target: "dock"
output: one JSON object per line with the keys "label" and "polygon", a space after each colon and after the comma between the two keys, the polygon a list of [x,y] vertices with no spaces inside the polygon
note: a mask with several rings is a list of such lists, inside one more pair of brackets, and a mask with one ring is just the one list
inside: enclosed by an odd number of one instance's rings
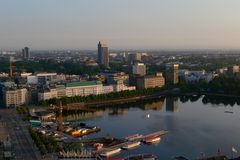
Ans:
{"label": "dock", "polygon": [[[146,137],[155,136],[161,136],[159,137],[166,135],[168,132],[169,131],[161,130],[159,131],[158,131],[145,135],[144,136],[140,138],[137,138],[133,141],[143,141]],[[126,142],[113,146],[106,148],[104,148],[100,150],[95,152],[95,154],[99,155],[100,154],[109,150],[116,148],[121,148],[125,145],[129,144],[131,141],[126,141]]]}

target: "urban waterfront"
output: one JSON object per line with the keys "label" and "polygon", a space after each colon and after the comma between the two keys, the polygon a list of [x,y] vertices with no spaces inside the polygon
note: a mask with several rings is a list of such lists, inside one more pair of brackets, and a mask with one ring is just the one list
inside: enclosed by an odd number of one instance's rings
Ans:
{"label": "urban waterfront", "polygon": [[231,153],[232,146],[238,150],[240,142],[239,138],[240,132],[240,126],[238,125],[240,109],[238,104],[231,105],[204,103],[202,97],[189,100],[185,102],[176,97],[174,98],[158,99],[158,100],[139,103],[133,103],[114,106],[99,107],[95,112],[79,114],[80,115],[69,115],[63,119],[68,120],[74,120],[101,127],[101,131],[94,135],[85,138],[98,137],[110,135],[117,138],[123,138],[134,133],[146,134],[160,130],[166,130],[170,132],[161,138],[160,143],[152,145],[142,145],[139,147],[117,155],[114,157],[124,157],[130,154],[151,153],[157,155],[159,159],[171,159],[176,156],[184,156],[190,159],[194,159],[206,156],[211,156],[219,154],[224,154],[231,157],[232,151]]}

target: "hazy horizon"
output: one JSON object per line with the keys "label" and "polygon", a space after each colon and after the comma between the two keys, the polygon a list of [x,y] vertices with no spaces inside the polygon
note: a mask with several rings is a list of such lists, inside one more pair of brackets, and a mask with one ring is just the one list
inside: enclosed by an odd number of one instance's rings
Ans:
{"label": "hazy horizon", "polygon": [[78,49],[85,50],[95,50],[99,40],[106,40],[111,50],[127,49],[136,50],[182,50],[219,49],[231,49],[236,50],[240,49],[239,43],[240,41],[240,12],[239,8],[240,4],[240,0],[203,0],[199,1],[195,0],[130,0],[115,1],[109,0],[93,0],[89,1],[85,0],[44,0],[38,1],[26,0],[22,1],[14,0],[0,0],[0,18],[1,22],[0,33],[0,49],[5,50],[10,49],[19,51],[22,47],[27,46],[34,50]]}

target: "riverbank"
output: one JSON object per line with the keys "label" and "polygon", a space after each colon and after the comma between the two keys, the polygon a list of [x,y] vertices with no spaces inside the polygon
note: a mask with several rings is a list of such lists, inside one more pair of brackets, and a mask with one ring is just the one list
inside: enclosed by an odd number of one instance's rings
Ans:
{"label": "riverbank", "polygon": [[229,98],[240,98],[240,96],[223,94],[211,93],[197,93],[199,92],[182,93],[169,91],[166,91],[162,92],[156,93],[152,95],[140,96],[124,98],[114,99],[105,100],[99,101],[101,100],[90,102],[86,102],[67,104],[64,108],[69,110],[73,109],[77,109],[80,107],[98,107],[106,105],[123,104],[135,102],[148,100],[162,98],[169,96],[195,96],[193,97],[208,96],[224,97]]}

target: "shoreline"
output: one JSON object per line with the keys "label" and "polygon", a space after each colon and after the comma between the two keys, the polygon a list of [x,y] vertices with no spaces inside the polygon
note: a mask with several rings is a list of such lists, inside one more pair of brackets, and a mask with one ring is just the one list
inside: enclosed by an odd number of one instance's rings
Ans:
{"label": "shoreline", "polygon": [[223,94],[209,93],[201,93],[197,92],[185,93],[180,93],[166,92],[162,92],[160,93],[154,94],[152,95],[140,96],[125,98],[113,99],[100,101],[88,102],[84,102],[67,104],[64,108],[69,110],[76,109],[83,107],[94,107],[92,106],[98,107],[106,105],[123,104],[124,104],[141,101],[144,100],[149,100],[153,99],[162,98],[169,96],[196,96],[194,95],[203,96],[215,96],[219,97],[236,98],[240,98],[240,96]]}

